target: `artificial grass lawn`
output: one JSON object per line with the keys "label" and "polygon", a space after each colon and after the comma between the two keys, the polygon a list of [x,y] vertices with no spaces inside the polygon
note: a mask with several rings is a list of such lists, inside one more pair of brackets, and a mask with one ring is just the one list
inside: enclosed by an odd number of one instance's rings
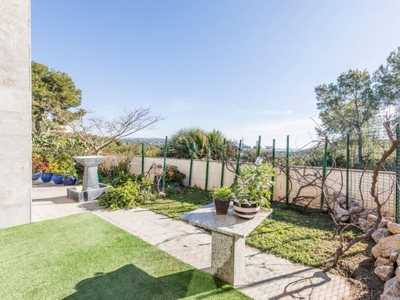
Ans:
{"label": "artificial grass lawn", "polygon": [[82,213],[68,217],[20,226],[0,231],[0,299],[163,299],[251,299],[211,275],[197,270],[153,246],[105,221],[91,213]]}
{"label": "artificial grass lawn", "polygon": [[[271,207],[274,212],[250,234],[246,239],[246,243],[263,251],[291,260],[291,261],[314,267],[324,267],[329,266],[329,260],[333,258],[333,254],[339,245],[338,237],[334,237],[335,227],[329,215],[317,211],[305,214],[295,210],[284,203],[273,203]],[[146,203],[142,206],[151,210],[169,217],[179,219],[180,216],[212,202],[208,192],[195,187],[194,189],[184,189],[180,192],[176,194],[172,193],[168,194],[166,198],[157,199],[156,201]],[[352,256],[360,253],[364,253],[368,245],[365,243],[358,243],[350,249],[343,258],[351,260]]]}

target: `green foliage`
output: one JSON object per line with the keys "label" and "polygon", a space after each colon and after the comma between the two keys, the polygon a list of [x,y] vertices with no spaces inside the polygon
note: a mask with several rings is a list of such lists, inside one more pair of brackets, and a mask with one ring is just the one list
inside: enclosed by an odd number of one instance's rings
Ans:
{"label": "green foliage", "polygon": [[131,181],[133,181],[133,176],[129,174],[122,171],[112,180],[112,186],[114,187],[118,187],[123,186],[126,182]]}
{"label": "green foliage", "polygon": [[187,177],[186,176],[184,173],[180,172],[176,166],[171,165],[167,165],[166,168],[165,174],[165,178],[166,182],[180,182]]}
{"label": "green foliage", "polygon": [[71,174],[76,173],[74,168],[75,163],[69,154],[68,154],[64,152],[59,155],[54,161],[50,162],[49,167],[50,171],[56,174]]}
{"label": "green foliage", "polygon": [[232,191],[230,187],[216,187],[218,188],[214,188],[210,191],[210,195],[213,199],[217,199],[229,201],[232,197]]}
{"label": "green foliage", "polygon": [[45,129],[48,131],[56,126],[65,124],[56,117],[57,111],[62,111],[67,114],[69,119],[75,119],[85,113],[82,109],[76,112],[69,111],[69,109],[77,107],[81,105],[81,90],[77,89],[71,77],[66,73],[55,71],[42,64],[36,62],[32,62],[32,116],[35,130],[40,133]]}
{"label": "green foliage", "polygon": [[240,169],[240,173],[237,177],[237,181],[232,184],[232,188],[233,196],[234,200],[240,204],[250,204],[255,202],[259,206],[269,206],[269,199],[271,195],[270,187],[274,184],[273,183],[270,178],[275,175],[274,169],[271,164],[267,163],[262,163],[259,165],[246,165]]}
{"label": "green foliage", "polygon": [[381,65],[378,70],[374,74],[374,78],[376,82],[376,89],[379,96],[383,101],[384,105],[390,105],[394,104],[399,99],[400,91],[400,47],[398,47],[397,51],[392,51],[387,59],[386,65]]}
{"label": "green foliage", "polygon": [[[0,300],[27,299],[125,299],[129,298],[158,300],[175,299],[209,299],[218,300],[227,299],[244,300],[249,298],[225,283],[207,273],[198,270],[125,231],[115,226],[91,213],[86,212],[52,220],[37,222],[0,231],[0,268],[1,272],[0,289]],[[42,258],[46,252],[46,261]],[[77,228],[86,228],[78,231]]]}
{"label": "green foliage", "polygon": [[129,170],[132,158],[132,157],[133,156],[124,154],[122,155],[118,155],[106,158],[98,167],[99,173],[100,174],[105,177],[115,177],[119,175],[119,174],[123,172],[127,173]]}
{"label": "green foliage", "polygon": [[323,124],[323,129],[326,133],[340,135],[353,132],[358,133],[358,149],[359,161],[362,162],[363,160],[362,135],[364,130],[372,120],[378,111],[381,103],[380,98],[376,96],[373,89],[371,77],[367,71],[350,70],[346,73],[343,73],[338,77],[336,85],[332,83],[328,85],[324,84],[316,87],[315,90],[317,101],[317,107],[320,111],[319,116]]}
{"label": "green foliage", "polygon": [[107,208],[111,210],[124,209],[130,209],[136,205],[138,205],[142,200],[140,196],[140,184],[128,180],[123,184],[117,187],[110,188],[107,192],[100,197],[98,204]]}
{"label": "green foliage", "polygon": [[199,128],[185,128],[178,131],[171,136],[168,149],[168,156],[172,157],[185,158],[187,159],[191,157],[191,153],[193,153],[193,158],[198,159],[207,157],[208,146],[210,146],[210,158],[214,160],[220,160],[223,154],[227,158],[233,157],[234,153],[233,147],[231,142],[225,142],[224,145],[225,136],[219,131],[214,129],[212,132],[207,132]]}
{"label": "green foliage", "polygon": [[126,182],[131,181],[140,185],[141,189],[150,187],[153,183],[152,179],[141,174],[135,175],[131,175],[127,173],[122,171],[122,172],[112,179],[111,184],[114,187],[118,187],[123,186]]}

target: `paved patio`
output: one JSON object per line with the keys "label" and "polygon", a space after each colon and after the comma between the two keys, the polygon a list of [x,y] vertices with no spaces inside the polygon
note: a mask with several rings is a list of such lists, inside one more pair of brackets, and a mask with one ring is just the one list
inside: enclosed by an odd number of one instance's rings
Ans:
{"label": "paved patio", "polygon": [[[43,184],[34,181],[32,192],[32,222],[37,222],[49,219],[57,218],[85,211],[89,211],[185,262],[200,270],[210,273],[211,267],[211,235],[205,231],[183,222],[166,217],[141,208],[129,210],[108,211],[98,206],[96,201],[81,203],[74,202],[66,197],[66,186],[57,186],[51,183]],[[346,278],[324,272],[319,269],[303,266],[275,256],[263,253],[256,249],[246,246],[245,253],[247,282],[239,286],[234,287],[256,300],[293,299],[350,299],[350,286]]]}

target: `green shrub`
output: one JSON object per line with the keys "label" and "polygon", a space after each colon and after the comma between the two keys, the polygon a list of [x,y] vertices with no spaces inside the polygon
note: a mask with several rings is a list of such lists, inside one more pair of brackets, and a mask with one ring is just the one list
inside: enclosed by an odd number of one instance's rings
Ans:
{"label": "green shrub", "polygon": [[124,209],[130,209],[144,200],[142,195],[140,195],[140,185],[130,180],[120,186],[111,188],[104,194],[99,198],[98,204],[107,208],[111,210]]}
{"label": "green shrub", "polygon": [[186,178],[186,176],[184,173],[180,172],[176,166],[171,165],[167,165],[166,167],[165,176],[165,180],[168,182],[181,182],[182,180]]}

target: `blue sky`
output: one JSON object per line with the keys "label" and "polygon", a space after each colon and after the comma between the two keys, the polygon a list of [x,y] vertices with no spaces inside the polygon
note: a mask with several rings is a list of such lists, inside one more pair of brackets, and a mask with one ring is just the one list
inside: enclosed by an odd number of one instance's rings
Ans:
{"label": "blue sky", "polygon": [[285,147],[286,136],[290,134],[291,148],[299,148],[315,138],[315,121],[319,122],[314,91],[315,86],[335,82],[339,74],[353,68],[374,72],[400,44],[400,0],[340,1],[287,1],[187,0],[183,1],[121,0],[116,1],[46,0],[32,0],[32,60],[45,64],[55,70],[68,73],[83,94],[82,106],[110,119],[120,114],[123,108],[150,107],[152,115],[161,115],[165,119],[157,123],[155,130],[138,132],[134,137],[168,137],[182,128],[199,127],[208,131],[215,129],[222,131],[228,139],[244,139],[245,144],[254,146],[260,134],[263,146],[271,145],[274,138],[278,147]]}

